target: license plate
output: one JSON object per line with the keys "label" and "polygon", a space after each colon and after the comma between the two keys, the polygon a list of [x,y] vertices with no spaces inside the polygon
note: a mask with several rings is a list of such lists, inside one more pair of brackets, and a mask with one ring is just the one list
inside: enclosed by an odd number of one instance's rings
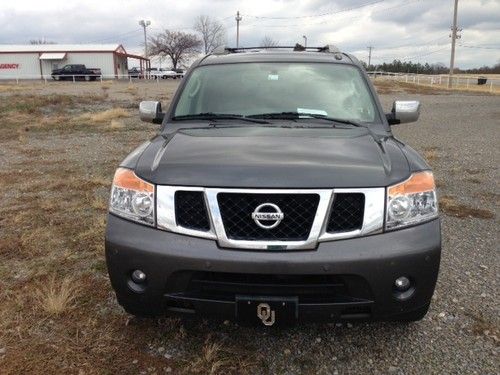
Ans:
{"label": "license plate", "polygon": [[292,297],[236,296],[236,317],[240,322],[248,324],[264,324],[265,326],[282,325],[287,325],[294,324],[298,317],[298,297]]}

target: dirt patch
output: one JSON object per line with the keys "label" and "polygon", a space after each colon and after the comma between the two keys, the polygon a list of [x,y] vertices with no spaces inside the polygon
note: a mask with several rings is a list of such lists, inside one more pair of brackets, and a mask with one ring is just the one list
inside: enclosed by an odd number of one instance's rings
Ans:
{"label": "dirt patch", "polygon": [[475,208],[465,204],[457,202],[456,198],[452,196],[447,196],[445,195],[439,198],[439,206],[442,212],[449,216],[452,216],[460,218],[468,218],[491,219],[495,217],[495,213],[489,210],[485,209]]}
{"label": "dirt patch", "polygon": [[440,148],[438,147],[432,146],[434,147],[428,147],[424,148],[423,153],[424,157],[428,162],[432,162],[437,160],[439,157],[439,152]]}
{"label": "dirt patch", "polygon": [[494,341],[497,346],[500,346],[500,327],[491,321],[487,319],[481,314],[477,314],[470,312],[468,312],[465,314],[473,320],[472,329],[472,334],[476,336],[484,336]]}

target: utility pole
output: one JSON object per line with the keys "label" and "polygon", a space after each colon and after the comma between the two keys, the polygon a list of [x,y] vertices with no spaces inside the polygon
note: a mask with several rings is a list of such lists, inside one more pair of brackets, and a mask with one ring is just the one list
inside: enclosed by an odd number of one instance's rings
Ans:
{"label": "utility pole", "polygon": [[235,19],[237,23],[237,27],[236,44],[236,48],[239,48],[239,24],[242,19],[238,10]]}
{"label": "utility pole", "polygon": [[372,51],[374,47],[372,46],[368,46],[367,49],[369,50],[368,65],[368,70],[371,65],[371,61]]}
{"label": "utility pole", "polygon": [[304,48],[308,47],[307,46],[307,36],[305,35],[303,35],[304,41]]}
{"label": "utility pole", "polygon": [[139,25],[143,27],[144,33],[144,46],[145,50],[144,55],[145,58],[148,58],[147,41],[147,33],[146,29],[151,23],[151,21],[147,20],[140,20],[139,23]]}
{"label": "utility pole", "polygon": [[462,30],[458,30],[457,25],[458,0],[454,0],[454,6],[453,25],[451,29],[452,32],[450,36],[452,40],[451,43],[451,50],[450,67],[448,83],[448,88],[452,88],[452,80],[454,71],[455,53],[456,39],[458,39],[462,36],[456,34],[458,33],[457,32]]}

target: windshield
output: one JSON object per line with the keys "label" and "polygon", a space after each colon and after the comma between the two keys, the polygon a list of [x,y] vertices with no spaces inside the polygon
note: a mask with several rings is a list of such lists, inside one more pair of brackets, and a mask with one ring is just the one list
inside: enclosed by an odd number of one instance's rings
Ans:
{"label": "windshield", "polygon": [[250,116],[275,113],[292,113],[321,115],[359,122],[373,122],[378,120],[372,96],[360,71],[355,67],[341,64],[319,63],[238,63],[201,66],[194,70],[185,86],[174,111],[174,117],[211,113]]}

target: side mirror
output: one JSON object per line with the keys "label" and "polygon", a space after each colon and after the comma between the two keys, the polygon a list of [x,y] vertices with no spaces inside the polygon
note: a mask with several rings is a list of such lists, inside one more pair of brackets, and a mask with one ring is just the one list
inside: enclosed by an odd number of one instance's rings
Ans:
{"label": "side mirror", "polygon": [[157,101],[141,101],[139,107],[140,119],[145,122],[153,123],[157,124],[161,124],[166,113],[162,112],[161,103]]}
{"label": "side mirror", "polygon": [[392,108],[391,113],[386,114],[389,125],[393,125],[403,123],[408,123],[417,121],[419,117],[420,113],[420,101],[395,101]]}

